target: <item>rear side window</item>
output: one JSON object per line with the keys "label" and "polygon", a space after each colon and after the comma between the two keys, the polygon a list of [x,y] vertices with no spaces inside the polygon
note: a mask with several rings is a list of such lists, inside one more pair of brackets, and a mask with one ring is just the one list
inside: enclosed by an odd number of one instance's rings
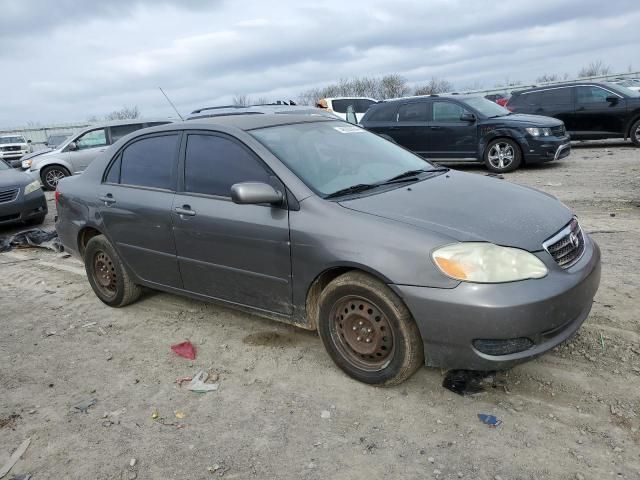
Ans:
{"label": "rear side window", "polygon": [[352,106],[352,107],[356,113],[363,113],[367,111],[370,106],[376,102],[366,99],[358,99],[354,98],[352,99],[342,99],[332,100],[332,107],[333,111],[340,113],[347,113],[348,106]]}
{"label": "rear side window", "polygon": [[356,113],[363,113],[367,111],[370,106],[376,103],[375,101],[366,99],[359,99],[355,101],[355,109]]}
{"label": "rear side window", "polygon": [[465,109],[459,105],[454,103],[442,101],[434,101],[433,104],[433,122],[461,122],[460,117],[465,111]]}
{"label": "rear side window", "polygon": [[397,104],[393,103],[380,103],[369,112],[368,112],[366,117],[366,121],[392,122],[396,121],[396,116]]}
{"label": "rear side window", "polygon": [[[124,149],[121,155],[121,165],[120,184],[148,187],[173,190],[175,186],[173,171],[177,160],[177,153],[179,142],[179,135],[173,134],[161,136],[146,137],[131,144]],[[112,175],[109,171],[108,178]]]}
{"label": "rear side window", "polygon": [[196,193],[227,197],[231,197],[231,188],[233,184],[250,181],[269,182],[270,176],[267,170],[257,158],[243,146],[225,137],[210,135],[191,134],[188,136],[185,163],[185,192]]}
{"label": "rear side window", "polygon": [[400,106],[397,117],[398,122],[427,122],[427,104],[424,102],[415,102],[413,103],[405,104]]}
{"label": "rear side window", "polygon": [[582,86],[576,88],[576,102],[579,104],[606,103],[606,98],[610,96],[615,96],[610,92],[599,87],[591,86]]}
{"label": "rear side window", "polygon": [[111,135],[111,142],[114,143],[121,138],[139,129],[143,128],[143,124],[130,124],[128,125],[122,125],[114,126],[110,127]]}

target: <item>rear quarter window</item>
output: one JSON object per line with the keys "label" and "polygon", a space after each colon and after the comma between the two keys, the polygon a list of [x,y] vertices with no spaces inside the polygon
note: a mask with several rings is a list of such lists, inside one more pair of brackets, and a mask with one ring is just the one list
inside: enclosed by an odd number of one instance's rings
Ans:
{"label": "rear quarter window", "polygon": [[396,122],[396,112],[399,105],[392,103],[381,103],[371,107],[363,121],[391,122]]}

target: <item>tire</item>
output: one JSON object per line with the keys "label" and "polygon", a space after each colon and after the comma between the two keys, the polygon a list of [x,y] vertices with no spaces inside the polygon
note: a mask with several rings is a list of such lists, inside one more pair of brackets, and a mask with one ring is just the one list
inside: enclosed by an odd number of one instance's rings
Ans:
{"label": "tire", "polygon": [[43,216],[36,217],[28,221],[29,224],[32,225],[40,225],[45,222],[46,215],[41,215]]}
{"label": "tire", "polygon": [[92,288],[97,297],[104,303],[112,307],[122,307],[134,302],[140,297],[142,291],[141,287],[132,281],[116,251],[104,235],[97,235],[88,241],[84,254],[85,269]]}
{"label": "tire", "polygon": [[517,169],[522,164],[522,154],[519,146],[514,140],[507,138],[500,138],[492,141],[487,145],[484,154],[484,162],[488,170],[498,173],[506,173]]}
{"label": "tire", "polygon": [[70,172],[64,167],[57,165],[52,165],[46,167],[42,169],[41,176],[41,180],[44,189],[49,190],[56,190],[57,184],[62,178],[70,176]]}
{"label": "tire", "polygon": [[640,147],[640,120],[639,118],[631,127],[630,132],[630,136],[631,140],[635,146]]}
{"label": "tire", "polygon": [[347,272],[330,282],[322,292],[319,299],[319,319],[318,331],[325,347],[333,361],[348,375],[355,379],[368,384],[380,386],[390,386],[402,383],[424,364],[424,347],[418,328],[409,311],[400,298],[391,291],[387,286],[364,272]]}

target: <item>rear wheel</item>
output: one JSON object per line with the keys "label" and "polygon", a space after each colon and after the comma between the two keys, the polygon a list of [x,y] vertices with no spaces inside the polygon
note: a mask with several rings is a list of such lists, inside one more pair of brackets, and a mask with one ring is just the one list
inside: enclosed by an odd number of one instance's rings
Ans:
{"label": "rear wheel", "polygon": [[90,239],[86,247],[84,255],[85,267],[88,278],[93,290],[100,300],[111,307],[120,307],[125,306],[137,300],[141,293],[141,287],[133,282],[124,267],[116,251],[104,235],[97,235]]}
{"label": "rear wheel", "polygon": [[636,146],[640,146],[640,120],[637,120],[632,126],[630,132],[630,136],[632,141]]}
{"label": "rear wheel", "polygon": [[43,186],[46,190],[55,190],[59,181],[63,178],[70,176],[70,172],[64,167],[57,165],[52,165],[46,167],[42,169],[41,175],[41,179]]}
{"label": "rear wheel", "polygon": [[506,138],[502,138],[494,140],[488,144],[484,154],[484,163],[489,170],[498,173],[503,173],[512,171],[516,169],[520,166],[522,159],[522,155],[518,144],[513,140]]}
{"label": "rear wheel", "polygon": [[410,377],[424,362],[423,343],[417,326],[403,302],[384,284],[362,272],[348,272],[335,279],[323,291],[320,298],[319,333],[326,349],[336,365],[353,378],[368,384],[387,386],[398,384]]}

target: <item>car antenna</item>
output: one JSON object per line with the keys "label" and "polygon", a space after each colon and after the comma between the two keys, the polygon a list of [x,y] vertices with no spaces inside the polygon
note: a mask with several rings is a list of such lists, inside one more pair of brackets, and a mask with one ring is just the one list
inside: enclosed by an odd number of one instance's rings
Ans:
{"label": "car antenna", "polygon": [[172,107],[177,114],[179,118],[183,121],[184,121],[184,119],[179,112],[173,103],[166,94],[161,87],[158,87],[159,89]]}

